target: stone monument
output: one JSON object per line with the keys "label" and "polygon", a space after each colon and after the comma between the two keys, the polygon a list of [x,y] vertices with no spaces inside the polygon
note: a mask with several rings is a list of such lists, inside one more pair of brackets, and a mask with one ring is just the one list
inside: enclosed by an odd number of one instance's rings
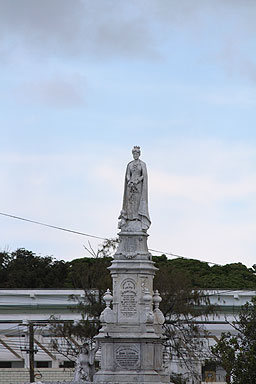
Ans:
{"label": "stone monument", "polygon": [[[152,384],[169,383],[169,376],[165,372],[163,366],[163,339],[162,326],[165,320],[163,315],[158,305],[162,300],[157,290],[153,292],[153,279],[157,269],[152,261],[152,257],[148,250],[147,243],[147,231],[151,223],[148,211],[148,188],[146,164],[140,160],[140,147],[135,146],[132,151],[134,159],[127,166],[125,177],[123,203],[122,209],[119,218],[119,244],[112,263],[109,268],[113,282],[113,297],[109,289],[104,296],[106,307],[101,314],[100,319],[102,327],[96,338],[96,348],[92,350],[85,343],[77,360],[74,380],[70,384],[82,384],[91,382],[105,384]],[[99,344],[101,348],[101,369],[94,375],[94,357]],[[45,384],[55,384],[49,381]]]}
{"label": "stone monument", "polygon": [[148,250],[147,243],[147,230],[151,224],[148,211],[148,189],[146,164],[140,160],[140,147],[135,146],[132,151],[134,159],[127,166],[124,187],[123,204],[119,220],[119,244],[112,263],[109,268],[113,281],[113,297],[109,289],[105,294],[104,298],[106,306],[100,317],[102,328],[96,338],[101,346],[101,369],[94,375],[93,382],[98,383],[120,383],[124,384],[137,383],[156,384],[169,382],[169,378],[163,368],[163,341],[162,326],[165,318],[159,308],[161,298],[158,291],[153,292],[153,279],[157,269],[152,261],[152,257]]}

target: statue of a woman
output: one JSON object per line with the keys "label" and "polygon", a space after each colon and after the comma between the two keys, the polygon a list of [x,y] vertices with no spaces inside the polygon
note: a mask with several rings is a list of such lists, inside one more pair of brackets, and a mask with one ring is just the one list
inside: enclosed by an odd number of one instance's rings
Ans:
{"label": "statue of a woman", "polygon": [[78,356],[76,362],[74,381],[75,383],[78,382],[93,381],[93,377],[95,373],[95,355],[99,347],[98,343],[97,342],[95,348],[91,349],[90,350],[89,343],[85,342],[87,343],[84,343]]}
{"label": "statue of a woman", "polygon": [[132,152],[134,160],[128,163],[125,176],[124,190],[123,203],[122,210],[119,217],[120,220],[119,225],[120,230],[127,230],[142,229],[144,232],[148,229],[151,223],[148,211],[148,188],[147,173],[146,164],[139,159],[140,155],[140,146],[133,146]]}

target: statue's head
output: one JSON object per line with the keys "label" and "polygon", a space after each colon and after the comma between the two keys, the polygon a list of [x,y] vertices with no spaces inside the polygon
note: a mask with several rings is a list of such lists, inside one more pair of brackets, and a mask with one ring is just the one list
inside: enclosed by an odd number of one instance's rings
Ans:
{"label": "statue's head", "polygon": [[140,147],[138,146],[134,146],[132,150],[132,153],[135,160],[138,159],[141,153]]}

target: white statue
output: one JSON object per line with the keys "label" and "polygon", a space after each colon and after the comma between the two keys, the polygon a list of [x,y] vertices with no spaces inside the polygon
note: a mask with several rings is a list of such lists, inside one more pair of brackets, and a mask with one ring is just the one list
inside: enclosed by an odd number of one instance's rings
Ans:
{"label": "white statue", "polygon": [[95,348],[90,349],[89,344],[88,342],[84,343],[78,356],[76,362],[74,380],[72,381],[77,382],[89,381],[91,382],[93,381],[93,377],[95,373],[95,355],[99,347],[98,342],[95,347]]}
{"label": "white statue", "polygon": [[134,222],[139,221],[141,224],[141,228],[144,232],[148,229],[151,223],[148,210],[148,182],[146,164],[139,159],[140,155],[140,146],[133,146],[132,152],[134,160],[128,163],[125,176],[123,203],[122,210],[119,217],[120,221],[119,224],[119,228],[124,230],[128,228],[130,222]]}

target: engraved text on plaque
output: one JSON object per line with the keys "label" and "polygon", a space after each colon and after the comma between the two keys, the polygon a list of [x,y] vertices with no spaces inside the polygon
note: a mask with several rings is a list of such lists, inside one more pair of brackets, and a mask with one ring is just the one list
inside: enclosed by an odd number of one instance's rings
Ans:
{"label": "engraved text on plaque", "polygon": [[137,298],[136,287],[135,282],[131,279],[125,279],[122,283],[121,296],[120,307],[120,311],[123,317],[129,318],[135,316],[137,312]]}
{"label": "engraved text on plaque", "polygon": [[119,346],[115,352],[115,361],[117,365],[121,368],[126,369],[136,369],[139,367],[140,363],[140,356],[138,348],[134,345],[132,346]]}

